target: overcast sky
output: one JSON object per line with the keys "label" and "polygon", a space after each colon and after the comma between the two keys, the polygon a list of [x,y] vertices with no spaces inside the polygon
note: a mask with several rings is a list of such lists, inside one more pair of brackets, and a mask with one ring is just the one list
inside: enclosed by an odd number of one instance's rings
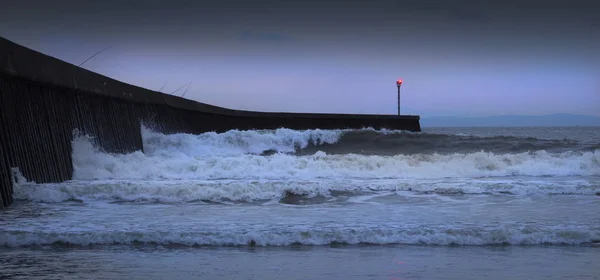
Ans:
{"label": "overcast sky", "polygon": [[423,115],[485,116],[504,114],[532,115],[558,113],[600,115],[600,4],[588,0],[554,1],[427,1],[326,1],[160,1],[156,0],[52,1],[3,0],[0,12],[0,36],[71,63],[78,64],[103,48],[114,46],[85,63],[82,67],[119,80],[155,90],[167,82],[163,91],[169,93],[192,81],[186,98],[229,108],[268,111],[363,113],[396,114],[396,78],[403,78],[402,97],[402,112]]}

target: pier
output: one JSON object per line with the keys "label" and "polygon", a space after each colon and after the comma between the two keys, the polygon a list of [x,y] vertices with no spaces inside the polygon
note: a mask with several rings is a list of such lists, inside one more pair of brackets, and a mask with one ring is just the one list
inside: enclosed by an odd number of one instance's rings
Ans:
{"label": "pier", "polygon": [[12,203],[12,168],[18,168],[24,177],[37,183],[54,183],[71,180],[73,172],[71,143],[75,132],[91,136],[99,148],[108,153],[126,153],[143,150],[141,131],[142,124],[162,133],[190,133],[197,134],[211,131],[222,132],[234,129],[242,130],[287,128],[292,129],[355,129],[366,128],[420,131],[419,116],[343,114],[274,113],[232,110],[150,90],[118,81],[35,51],[0,37],[0,208],[8,206]]}

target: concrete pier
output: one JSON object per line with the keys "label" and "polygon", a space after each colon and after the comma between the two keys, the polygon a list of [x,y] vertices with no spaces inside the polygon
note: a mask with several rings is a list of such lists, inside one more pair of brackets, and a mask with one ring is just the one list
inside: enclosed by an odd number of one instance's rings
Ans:
{"label": "concrete pier", "polygon": [[361,128],[368,127],[420,131],[419,116],[326,114],[290,113],[272,113],[232,110],[153,91],[121,82],[67,63],[0,38],[0,208],[10,205],[12,201],[12,185],[11,168],[17,167],[27,179],[38,183],[61,182],[71,179],[73,172],[71,143],[74,131],[94,137],[97,146],[106,152],[115,153],[125,153],[143,149],[140,129],[142,123],[164,133],[201,133],[211,131],[222,132],[233,129],[243,130],[288,128],[293,129],[324,129]]}

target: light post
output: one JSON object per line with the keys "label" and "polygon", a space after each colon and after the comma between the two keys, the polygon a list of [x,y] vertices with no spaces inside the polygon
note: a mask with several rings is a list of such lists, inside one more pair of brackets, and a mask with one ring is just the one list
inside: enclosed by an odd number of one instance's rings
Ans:
{"label": "light post", "polygon": [[396,82],[398,91],[398,116],[400,116],[400,88],[403,82],[403,80],[402,79],[398,79]]}

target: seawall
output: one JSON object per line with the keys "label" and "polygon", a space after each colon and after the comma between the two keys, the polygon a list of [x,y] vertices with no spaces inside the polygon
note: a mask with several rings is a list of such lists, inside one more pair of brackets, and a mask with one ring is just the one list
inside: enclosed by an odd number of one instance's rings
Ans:
{"label": "seawall", "polygon": [[71,142],[75,131],[94,137],[96,144],[106,152],[125,153],[143,149],[140,129],[142,123],[164,133],[201,133],[211,131],[221,132],[233,129],[274,129],[283,127],[293,129],[381,128],[420,131],[419,116],[283,113],[271,113],[233,110],[194,101],[142,88],[115,80],[21,46],[0,37],[0,208],[12,204],[12,168],[17,168],[26,179],[39,183],[60,182],[71,179],[73,171],[71,155]]}

